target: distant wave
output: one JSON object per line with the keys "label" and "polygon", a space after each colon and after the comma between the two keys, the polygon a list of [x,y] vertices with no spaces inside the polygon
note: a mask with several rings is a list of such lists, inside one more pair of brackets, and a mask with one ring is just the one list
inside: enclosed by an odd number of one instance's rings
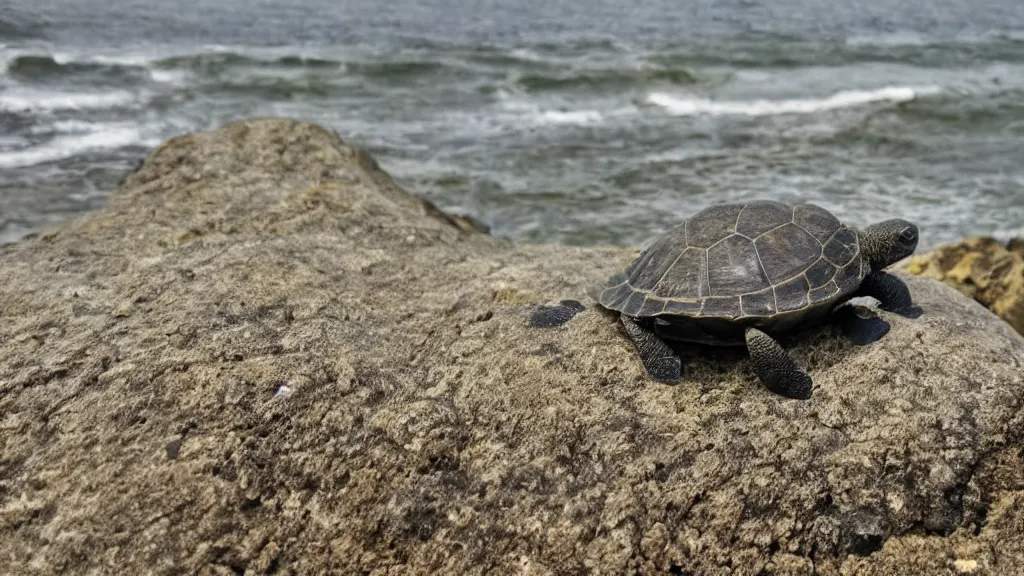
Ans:
{"label": "distant wave", "polygon": [[[110,75],[125,74],[137,74],[147,70],[151,74],[186,71],[201,72],[216,72],[234,67],[304,69],[340,69],[345,65],[342,61],[296,55],[262,58],[241,53],[221,52],[187,54],[157,57],[137,54],[109,55],[85,55],[61,53],[49,54],[29,54],[13,52],[4,61],[7,74],[24,79],[36,79],[52,76],[65,76],[69,74],[97,73]],[[384,73],[414,67],[417,63],[383,62],[378,65]]]}
{"label": "distant wave", "polygon": [[443,62],[435,60],[371,60],[369,61],[346,62],[343,67],[346,72],[376,79],[393,80],[398,80],[436,73],[449,66]]}
{"label": "distant wave", "polygon": [[336,60],[296,55],[289,55],[272,58],[262,58],[232,51],[218,51],[212,52],[177,55],[152,60],[152,65],[158,68],[166,69],[213,70],[238,66],[261,67],[271,66],[276,67],[309,68],[339,68],[343,63]]}
{"label": "distant wave", "polygon": [[570,125],[589,126],[601,124],[612,118],[633,114],[637,112],[635,106],[602,109],[582,108],[577,109],[553,108],[545,107],[541,102],[502,91],[498,93],[499,107],[503,110],[507,120],[519,125],[524,120],[530,124],[537,126],[552,125]]}
{"label": "distant wave", "polygon": [[775,38],[731,39],[725,43],[714,43],[681,49],[668,49],[644,57],[649,62],[671,68],[682,67],[701,69],[720,66],[743,69],[777,69],[788,70],[809,67],[842,67],[860,64],[875,65],[883,63],[938,69],[976,66],[980,63],[1003,62],[1018,63],[1024,61],[1024,53],[1021,49],[1022,34],[1010,31],[988,36],[982,39],[959,38],[955,40],[932,38],[908,32],[888,34],[851,36],[846,38],[824,39],[783,39]]}
{"label": "distant wave", "polygon": [[224,71],[236,69],[246,69],[304,71],[311,74],[328,75],[333,74],[359,76],[382,82],[399,82],[454,71],[459,74],[459,68],[456,64],[442,59],[422,58],[370,58],[364,59],[328,58],[298,55],[288,55],[272,57],[264,57],[229,51],[176,56],[155,60],[152,67],[159,71],[187,71],[204,77],[220,77]]}
{"label": "distant wave", "polygon": [[112,91],[105,93],[70,93],[48,92],[9,92],[0,94],[0,110],[12,112],[69,109],[102,109],[128,105],[134,103],[135,97],[126,91]]}
{"label": "distant wave", "polygon": [[600,111],[593,110],[561,111],[550,110],[540,112],[539,117],[543,120],[553,124],[567,124],[590,125],[597,124],[604,120],[604,116]]}
{"label": "distant wave", "polygon": [[138,64],[134,66],[119,62],[103,62],[96,59],[84,60],[77,60],[62,56],[26,54],[14,57],[7,64],[7,73],[13,77],[25,79],[37,79],[49,77],[63,78],[70,74],[81,74],[85,73],[115,75],[129,73],[131,68],[139,68]]}
{"label": "distant wave", "polygon": [[620,68],[622,69],[604,69],[580,70],[565,74],[534,72],[522,75],[516,83],[531,92],[571,90],[575,88],[594,89],[618,89],[633,86],[642,86],[652,84],[689,85],[698,82],[696,75],[687,68],[662,68],[640,69]]}
{"label": "distant wave", "polygon": [[856,35],[848,37],[845,41],[847,45],[854,46],[914,46],[916,47],[928,45],[928,39],[920,33],[911,31],[901,31],[889,33],[870,35]]}
{"label": "distant wave", "polygon": [[91,150],[119,148],[134,145],[155,145],[155,141],[144,139],[139,129],[131,126],[110,126],[87,134],[59,136],[46,143],[21,150],[0,154],[0,168],[11,168],[29,166],[68,158]]}
{"label": "distant wave", "polygon": [[442,60],[427,58],[420,59],[378,58],[348,60],[296,55],[262,57],[234,51],[216,51],[148,58],[137,55],[109,56],[80,56],[64,54],[14,54],[6,64],[7,74],[25,79],[36,79],[49,76],[86,73],[120,74],[135,73],[146,70],[157,78],[165,78],[172,73],[190,72],[214,77],[227,70],[238,68],[341,71],[373,78],[398,79],[434,73],[452,65]]}
{"label": "distant wave", "polygon": [[683,116],[709,115],[714,116],[727,115],[763,116],[789,114],[806,114],[851,107],[877,102],[905,102],[913,100],[921,95],[934,94],[940,90],[936,87],[917,88],[907,87],[886,87],[873,90],[853,90],[841,91],[825,98],[817,98],[774,100],[761,99],[745,101],[728,100],[716,101],[707,98],[682,96],[659,92],[649,94],[647,100],[651,103],[662,108],[672,115]]}
{"label": "distant wave", "polygon": [[165,70],[151,69],[149,72],[152,80],[160,83],[171,84],[182,83],[187,78],[188,74],[186,71],[172,70]]}
{"label": "distant wave", "polygon": [[38,37],[42,27],[35,23],[21,22],[16,22],[5,17],[0,17],[0,40],[7,39],[22,39]]}

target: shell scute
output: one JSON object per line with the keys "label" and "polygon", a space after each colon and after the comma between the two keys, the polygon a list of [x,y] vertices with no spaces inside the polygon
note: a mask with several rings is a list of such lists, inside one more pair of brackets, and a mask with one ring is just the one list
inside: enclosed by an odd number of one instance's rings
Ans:
{"label": "shell scute", "polygon": [[805,274],[808,279],[811,288],[817,288],[823,286],[829,282],[835,275],[837,268],[829,262],[822,258],[813,264],[806,270]]}
{"label": "shell scute", "polygon": [[775,294],[772,288],[749,294],[741,295],[741,311],[744,316],[767,316],[775,313],[777,310],[775,299]]}
{"label": "shell scute", "polygon": [[760,258],[771,284],[782,282],[801,273],[821,256],[821,245],[813,236],[794,224],[790,223],[765,234],[755,241]]}
{"label": "shell scute", "polygon": [[793,215],[793,209],[787,205],[772,201],[756,201],[746,204],[737,219],[736,232],[753,239],[775,228],[791,223]]}
{"label": "shell scute", "polygon": [[794,207],[793,222],[799,226],[810,234],[821,243],[827,242],[836,231],[840,228],[841,224],[832,214],[817,206],[809,204],[801,204]]}
{"label": "shell scute", "polygon": [[696,298],[708,295],[706,258],[705,250],[697,248],[685,248],[664,270],[659,270],[657,274],[648,278],[639,278],[635,281],[643,288],[648,288],[657,296],[665,299],[684,298]]}
{"label": "shell scute", "polygon": [[732,235],[708,249],[708,274],[711,291],[711,296],[736,296],[759,291],[770,287],[770,281],[763,268],[753,241],[742,236]]}
{"label": "shell scute", "polygon": [[811,289],[806,277],[802,274],[775,287],[776,299],[778,308],[784,310],[796,310],[805,307],[809,304],[809,294]]}
{"label": "shell scute", "polygon": [[832,263],[839,267],[842,267],[851,262],[858,252],[857,239],[856,234],[848,228],[844,227],[835,233],[832,238],[824,246],[823,252],[826,258]]}
{"label": "shell scute", "polygon": [[736,220],[745,205],[727,204],[711,206],[698,213],[688,220],[685,227],[685,241],[688,246],[707,248],[729,236],[735,232]]}
{"label": "shell scute", "polygon": [[663,310],[663,314],[678,315],[694,315],[700,312],[703,302],[702,300],[667,300]]}
{"label": "shell scute", "polygon": [[740,296],[728,296],[726,297],[710,297],[705,299],[701,312],[701,316],[715,316],[736,317],[741,315]]}

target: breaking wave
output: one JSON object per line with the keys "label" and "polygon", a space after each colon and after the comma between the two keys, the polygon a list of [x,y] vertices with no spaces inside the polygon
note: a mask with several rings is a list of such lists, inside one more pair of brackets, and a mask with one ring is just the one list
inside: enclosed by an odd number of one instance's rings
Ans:
{"label": "breaking wave", "polygon": [[135,96],[125,91],[114,91],[106,93],[78,93],[36,92],[25,91],[0,94],[0,110],[12,112],[23,112],[30,111],[99,109],[130,105],[135,102]]}
{"label": "breaking wave", "polygon": [[626,69],[607,69],[579,70],[564,74],[535,72],[526,74],[519,78],[517,83],[529,92],[561,91],[578,89],[593,90],[619,89],[654,84],[681,85],[690,85],[698,82],[697,76],[690,70],[683,68],[666,68]]}
{"label": "breaking wave", "polygon": [[681,96],[660,92],[655,92],[648,95],[647,100],[674,116],[721,115],[765,116],[789,114],[808,114],[857,106],[879,102],[889,102],[898,103],[911,101],[921,96],[935,94],[941,91],[936,87],[915,88],[911,87],[886,87],[873,90],[844,90],[824,98],[808,98],[777,100],[760,99],[744,101],[740,100],[729,100],[717,101],[706,98]]}
{"label": "breaking wave", "polygon": [[127,126],[114,126],[84,134],[59,136],[45,143],[24,149],[0,154],[0,168],[12,168],[28,166],[70,158],[79,154],[95,150],[112,149],[135,145],[153,146],[158,142],[145,139],[138,128]]}

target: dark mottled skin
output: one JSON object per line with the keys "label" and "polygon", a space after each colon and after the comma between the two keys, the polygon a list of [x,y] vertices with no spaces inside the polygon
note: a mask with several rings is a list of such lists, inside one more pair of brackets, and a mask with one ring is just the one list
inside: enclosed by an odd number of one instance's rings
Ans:
{"label": "dark mottled skin", "polygon": [[812,384],[810,377],[796,366],[791,358],[776,340],[756,328],[748,328],[746,332],[746,339],[752,363],[756,374],[768,389],[788,398],[799,399],[806,399],[811,396]]}
{"label": "dark mottled skin", "polygon": [[554,305],[547,305],[538,307],[531,315],[530,323],[532,327],[553,327],[562,325],[569,321],[577,314],[585,309],[583,305],[579,302],[574,300],[563,300]]}
{"label": "dark mottled skin", "polygon": [[682,379],[682,365],[681,360],[675,353],[662,339],[657,337],[653,332],[642,327],[630,317],[622,315],[621,319],[623,327],[636,346],[640,358],[648,374],[655,380],[666,383],[676,383]]}
{"label": "dark mottled skin", "polygon": [[919,306],[914,305],[908,288],[905,283],[895,276],[880,271],[865,278],[860,287],[859,294],[874,297],[880,301],[880,309],[895,313],[910,318],[917,318],[923,313]]}

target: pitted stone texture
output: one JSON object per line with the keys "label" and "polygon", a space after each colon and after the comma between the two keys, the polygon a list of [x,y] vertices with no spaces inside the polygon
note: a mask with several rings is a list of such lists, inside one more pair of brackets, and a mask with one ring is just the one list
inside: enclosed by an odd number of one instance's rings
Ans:
{"label": "pitted stone texture", "polygon": [[[261,119],[175,140],[158,149],[107,208],[26,243],[0,248],[0,343],[0,572],[15,574],[309,574],[851,574],[1009,574],[1021,571],[1021,461],[1024,342],[979,305],[935,281],[907,278],[924,315],[914,321],[880,312],[893,327],[881,342],[858,348],[826,329],[803,336],[789,350],[816,380],[815,394],[806,402],[785,400],[762,389],[744,358],[688,352],[684,382],[672,387],[647,380],[615,318],[599,311],[580,289],[623,269],[637,253],[629,249],[520,246],[473,232],[398,188],[372,162],[317,126]],[[556,328],[530,328],[535,307],[569,298],[588,307]]]}

